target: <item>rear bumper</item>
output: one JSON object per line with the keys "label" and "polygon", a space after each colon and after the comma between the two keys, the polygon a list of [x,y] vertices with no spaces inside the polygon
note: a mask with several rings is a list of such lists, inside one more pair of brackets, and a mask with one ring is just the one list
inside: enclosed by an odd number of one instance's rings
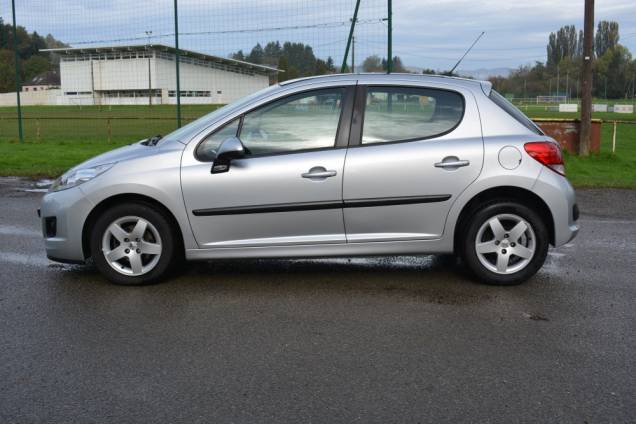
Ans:
{"label": "rear bumper", "polygon": [[553,217],[554,233],[554,246],[558,247],[567,243],[574,239],[579,232],[578,217],[579,213],[574,190],[568,180],[562,176],[545,167],[541,172],[532,190],[545,201],[549,208]]}
{"label": "rear bumper", "polygon": [[[82,242],[82,233],[85,220],[92,209],[93,205],[79,188],[79,186],[71,189],[48,193],[43,198],[39,212],[47,257],[52,260],[59,262],[72,263],[83,263],[85,259]],[[50,223],[54,217],[55,227],[53,232]]]}

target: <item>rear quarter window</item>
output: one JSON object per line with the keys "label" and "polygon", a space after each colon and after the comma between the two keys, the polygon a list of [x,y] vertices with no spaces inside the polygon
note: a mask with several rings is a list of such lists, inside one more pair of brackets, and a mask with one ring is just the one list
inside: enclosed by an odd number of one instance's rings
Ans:
{"label": "rear quarter window", "polygon": [[503,96],[494,90],[491,90],[489,97],[491,100],[512,117],[528,129],[534,133],[538,135],[544,135],[541,129],[521,111],[511,103]]}

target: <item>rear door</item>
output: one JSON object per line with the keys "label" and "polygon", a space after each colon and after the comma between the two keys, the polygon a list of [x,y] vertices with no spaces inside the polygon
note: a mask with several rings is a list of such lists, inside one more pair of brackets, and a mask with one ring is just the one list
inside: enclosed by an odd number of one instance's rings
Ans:
{"label": "rear door", "polygon": [[475,99],[469,90],[443,84],[426,86],[404,83],[358,86],[350,144],[346,159],[343,186],[344,218],[348,242],[395,241],[439,238],[443,234],[445,219],[454,200],[480,173],[483,161],[483,143],[479,118]]}

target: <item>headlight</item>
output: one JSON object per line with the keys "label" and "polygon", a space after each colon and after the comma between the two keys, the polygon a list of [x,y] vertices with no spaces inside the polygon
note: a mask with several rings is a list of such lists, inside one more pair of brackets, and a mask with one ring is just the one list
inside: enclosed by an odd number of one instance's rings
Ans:
{"label": "headlight", "polygon": [[96,177],[110,169],[115,163],[111,163],[109,164],[99,165],[94,167],[86,168],[71,169],[53,182],[49,190],[52,192],[68,189],[76,186],[88,181]]}

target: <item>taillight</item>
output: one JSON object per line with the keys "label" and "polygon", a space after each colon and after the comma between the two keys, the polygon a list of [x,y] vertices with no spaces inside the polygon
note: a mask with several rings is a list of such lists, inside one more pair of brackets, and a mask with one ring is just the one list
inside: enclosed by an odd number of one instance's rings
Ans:
{"label": "taillight", "polygon": [[562,155],[560,147],[556,143],[550,142],[531,142],[525,144],[524,147],[527,153],[536,160],[561,175],[565,175],[565,169]]}

